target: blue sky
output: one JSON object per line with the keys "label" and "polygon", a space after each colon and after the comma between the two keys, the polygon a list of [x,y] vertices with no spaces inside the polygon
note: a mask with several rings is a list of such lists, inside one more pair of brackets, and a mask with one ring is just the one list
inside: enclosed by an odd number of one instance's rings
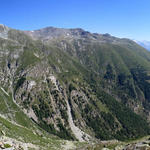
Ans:
{"label": "blue sky", "polygon": [[24,30],[32,30],[41,28],[49,26],[61,27],[66,28],[75,28],[79,27],[92,32],[105,33],[109,33],[112,35],[120,37],[127,37],[132,39],[141,40],[150,40],[150,0],[0,0],[0,23],[8,26],[14,28]]}

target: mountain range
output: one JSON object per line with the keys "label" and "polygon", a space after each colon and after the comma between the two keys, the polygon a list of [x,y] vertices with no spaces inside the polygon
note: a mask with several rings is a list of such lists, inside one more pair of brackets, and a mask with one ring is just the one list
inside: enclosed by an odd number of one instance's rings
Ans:
{"label": "mountain range", "polygon": [[150,133],[150,53],[145,49],[130,39],[114,37],[108,34],[103,34],[91,33],[79,28],[73,29],[69,29],[50,27],[32,31],[21,31],[10,28],[4,25],[0,25],[0,104],[0,123],[1,135],[6,135],[8,142],[10,138],[22,143],[21,145],[26,144],[23,148],[27,145],[33,149],[87,149],[88,143],[95,143],[106,140],[115,140],[122,141],[131,140],[149,135]]}

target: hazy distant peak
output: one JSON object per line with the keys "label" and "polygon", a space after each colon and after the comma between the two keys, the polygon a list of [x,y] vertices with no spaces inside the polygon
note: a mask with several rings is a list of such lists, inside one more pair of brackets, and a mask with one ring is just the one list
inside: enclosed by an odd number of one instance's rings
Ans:
{"label": "hazy distant peak", "polygon": [[150,50],[150,41],[144,40],[140,41],[136,40],[133,40],[140,45],[148,50]]}

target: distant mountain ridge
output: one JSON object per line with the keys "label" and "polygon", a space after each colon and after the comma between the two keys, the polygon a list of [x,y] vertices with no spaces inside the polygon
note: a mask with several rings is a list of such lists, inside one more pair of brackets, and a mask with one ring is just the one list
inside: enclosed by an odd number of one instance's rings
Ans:
{"label": "distant mountain ridge", "polygon": [[92,33],[81,28],[72,28],[68,29],[64,28],[47,27],[45,28],[44,28],[32,31],[24,31],[24,33],[28,35],[37,40],[37,39],[41,40],[46,41],[54,39],[59,39],[64,38],[69,40],[78,39],[83,39],[90,40],[101,43],[118,43],[127,41],[130,39],[122,38],[122,39],[109,35],[111,34],[105,33],[107,34]]}
{"label": "distant mountain ridge", "polygon": [[136,42],[143,47],[150,51],[150,41],[144,41],[146,40],[140,41],[135,40],[135,42]]}

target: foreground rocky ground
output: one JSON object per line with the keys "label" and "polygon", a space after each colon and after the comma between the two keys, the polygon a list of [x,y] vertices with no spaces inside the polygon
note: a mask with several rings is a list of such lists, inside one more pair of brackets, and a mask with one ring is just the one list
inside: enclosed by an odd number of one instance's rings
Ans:
{"label": "foreground rocky ground", "polygon": [[[62,143],[61,150],[150,150],[150,137],[144,137],[144,138],[132,141],[125,142],[121,142],[116,140],[104,141],[98,142],[97,144],[93,143],[84,143],[79,145],[78,146],[76,142],[68,141],[67,140]],[[30,143],[24,143],[11,138],[5,137],[1,137],[0,140],[0,150],[4,149],[5,150],[40,150],[41,148],[37,146]],[[50,147],[46,150],[52,150],[56,148]]]}
{"label": "foreground rocky ground", "polygon": [[97,144],[93,143],[92,143],[85,145],[81,148],[77,148],[74,150],[150,150],[150,137],[148,136],[137,140],[128,141],[124,142],[121,142],[117,140],[103,141],[98,142]]}

